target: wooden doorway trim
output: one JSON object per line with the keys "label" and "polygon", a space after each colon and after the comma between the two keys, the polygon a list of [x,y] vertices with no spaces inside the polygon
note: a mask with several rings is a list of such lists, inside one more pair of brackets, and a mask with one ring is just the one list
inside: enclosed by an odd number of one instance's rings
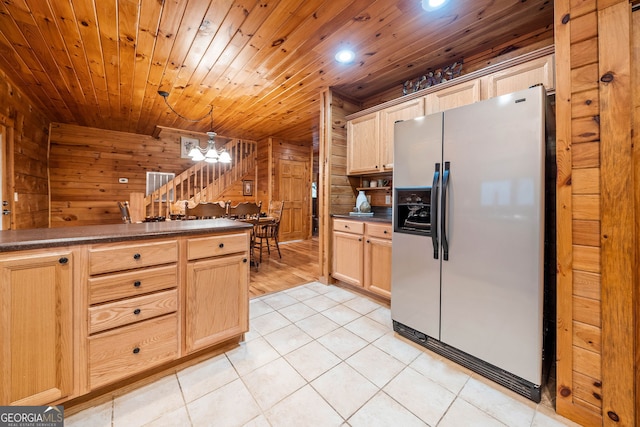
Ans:
{"label": "wooden doorway trim", "polygon": [[15,224],[15,204],[13,195],[15,187],[14,160],[14,121],[0,113],[0,129],[2,141],[0,141],[0,149],[2,149],[0,171],[3,175],[1,180],[3,188],[2,189],[3,200],[8,201],[8,206],[2,206],[2,210],[7,209],[11,212],[9,215],[1,215],[2,226],[0,229],[7,230],[13,229],[13,224]]}

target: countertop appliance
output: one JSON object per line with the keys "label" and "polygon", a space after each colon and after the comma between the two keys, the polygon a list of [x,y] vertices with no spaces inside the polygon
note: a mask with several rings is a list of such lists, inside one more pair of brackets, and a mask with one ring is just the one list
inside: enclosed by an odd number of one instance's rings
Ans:
{"label": "countertop appliance", "polygon": [[[546,147],[554,141],[546,136],[548,106],[545,89],[539,86],[492,99],[395,124],[393,221],[392,272],[393,297],[391,303],[391,312],[395,331],[539,403],[543,373],[545,213],[545,165]],[[429,223],[421,232],[404,226],[416,218]],[[413,195],[422,195],[418,203]]]}

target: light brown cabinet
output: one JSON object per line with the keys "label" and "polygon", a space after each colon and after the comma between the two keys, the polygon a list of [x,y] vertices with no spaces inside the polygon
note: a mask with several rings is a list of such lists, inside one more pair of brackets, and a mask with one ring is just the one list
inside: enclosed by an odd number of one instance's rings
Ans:
{"label": "light brown cabinet", "polygon": [[248,297],[249,273],[248,234],[235,234],[191,239],[187,241],[188,264],[186,268],[185,305],[185,352],[190,353],[219,343],[248,331]]}
{"label": "light brown cabinet", "polygon": [[177,358],[179,354],[178,329],[178,279],[177,274],[178,244],[175,238],[157,241],[95,245],[88,249],[89,267],[88,293],[90,303],[87,310],[88,324],[88,348],[89,388],[94,389],[116,381]]}
{"label": "light brown cabinet", "polygon": [[364,223],[362,222],[337,219],[333,219],[333,248],[332,277],[355,286],[364,287],[364,247],[363,243]]}
{"label": "light brown cabinet", "polygon": [[390,299],[391,297],[391,273],[392,251],[392,229],[391,224],[365,223],[364,268],[364,288],[381,296]]}
{"label": "light brown cabinet", "polygon": [[380,141],[379,145],[380,155],[380,166],[382,171],[385,172],[393,170],[394,136],[394,124],[398,121],[408,120],[425,115],[424,98],[417,98],[385,109],[380,111]]}
{"label": "light brown cabinet", "polygon": [[362,287],[367,290],[388,299],[391,297],[391,245],[392,241],[391,224],[371,222],[354,221],[343,219],[333,219],[333,258],[332,277],[349,284]]}
{"label": "light brown cabinet", "polygon": [[379,113],[375,112],[347,122],[347,174],[351,175],[373,173],[381,172],[380,159],[380,144]]}
{"label": "light brown cabinet", "polygon": [[73,294],[73,272],[74,254],[72,250],[55,249],[38,252],[32,251],[0,257],[0,330],[0,375],[1,380],[0,405],[42,405],[73,395],[73,336],[72,302]]}
{"label": "light brown cabinet", "polygon": [[555,80],[554,55],[548,55],[489,75],[486,77],[487,87],[487,99],[525,89],[537,84],[543,84],[548,91],[555,88]]}
{"label": "light brown cabinet", "polygon": [[445,89],[435,92],[429,94],[425,97],[426,113],[431,114],[474,103],[481,100],[481,79],[478,78],[473,80],[449,87]]}
{"label": "light brown cabinet", "polygon": [[462,106],[527,88],[542,83],[548,91],[555,89],[554,72],[554,55],[550,54],[498,71],[484,75],[476,73],[476,78],[463,76],[460,83],[451,85],[448,81],[444,88],[433,91],[424,96],[415,98],[387,107],[373,107],[371,112],[347,121],[347,175],[363,175],[389,172],[393,169],[394,123],[399,120],[406,120]]}

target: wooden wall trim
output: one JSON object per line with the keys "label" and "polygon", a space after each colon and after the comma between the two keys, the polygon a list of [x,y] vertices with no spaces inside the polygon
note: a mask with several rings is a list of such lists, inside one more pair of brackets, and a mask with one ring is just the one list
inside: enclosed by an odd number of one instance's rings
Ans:
{"label": "wooden wall trim", "polygon": [[[632,139],[633,147],[635,210],[635,230],[636,242],[640,242],[640,130],[640,89],[638,86],[640,83],[640,11],[637,11],[632,14],[632,50],[631,61],[632,67],[631,82],[633,102],[632,126],[633,134]],[[636,361],[640,361],[640,277],[640,273],[636,267],[634,304],[635,310],[635,339],[636,347],[635,349]],[[635,408],[640,408],[640,363],[636,362],[634,378],[636,378],[635,393],[636,398],[635,403]],[[636,251],[635,262],[636,266],[640,266],[640,251]],[[636,422],[640,414],[636,413]]]}
{"label": "wooden wall trim", "polygon": [[573,310],[572,233],[572,197],[571,178],[572,170],[571,137],[572,133],[571,120],[571,88],[570,35],[571,21],[565,17],[570,16],[570,0],[557,0],[554,5],[555,20],[556,84],[556,149],[557,165],[556,212],[557,230],[557,342],[556,359],[557,395],[556,399],[557,411],[561,415],[576,420],[572,413],[573,399],[572,394],[573,374],[572,351],[573,323],[572,314]]}
{"label": "wooden wall trim", "polygon": [[331,155],[331,122],[331,102],[332,94],[330,90],[326,90],[321,93],[320,110],[319,135],[318,184],[317,190],[318,206],[319,264],[319,279],[324,283],[328,283],[329,277],[329,259],[330,209],[329,191],[331,179],[330,172],[331,168],[329,162]]}
{"label": "wooden wall trim", "polygon": [[603,425],[636,426],[634,390],[634,289],[637,272],[634,262],[636,249],[634,208],[633,155],[630,130],[631,120],[630,49],[630,6],[627,0],[616,1],[598,1],[599,76],[601,153],[601,232],[602,252],[601,261],[602,283],[602,346]]}

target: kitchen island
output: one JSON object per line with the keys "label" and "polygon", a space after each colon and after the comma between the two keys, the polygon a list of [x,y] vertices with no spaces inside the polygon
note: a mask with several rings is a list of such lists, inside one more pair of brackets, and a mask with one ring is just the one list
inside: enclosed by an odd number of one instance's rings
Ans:
{"label": "kitchen island", "polygon": [[251,224],[225,219],[202,220],[5,231],[0,232],[0,340],[2,344],[0,405],[38,405],[59,404],[101,394],[169,368],[192,358],[215,352],[218,348],[238,343],[248,329],[248,295],[250,238]]}

